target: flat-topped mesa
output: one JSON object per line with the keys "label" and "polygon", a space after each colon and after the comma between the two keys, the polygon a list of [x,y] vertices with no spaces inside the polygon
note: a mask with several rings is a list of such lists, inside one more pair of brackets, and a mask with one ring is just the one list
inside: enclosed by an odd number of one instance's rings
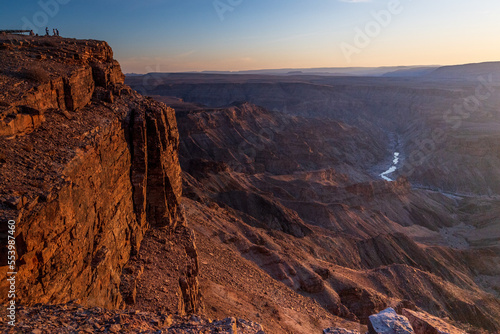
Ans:
{"label": "flat-topped mesa", "polygon": [[[0,38],[0,243],[7,244],[7,220],[16,220],[17,282],[16,302],[27,305],[39,303],[62,303],[73,300],[88,306],[123,307],[120,289],[122,270],[132,255],[139,253],[141,243],[149,226],[173,229],[187,229],[179,204],[182,190],[178,152],[179,140],[174,110],[142,96],[123,84],[123,75],[110,47],[104,42],[45,37],[34,37],[7,35]],[[179,280],[189,285],[178,288],[197,292],[196,263],[196,256],[189,254],[193,241],[175,243],[186,257],[179,261]],[[6,248],[2,247],[0,257],[0,274],[3,278],[8,270]],[[0,285],[1,303],[7,302],[7,280],[1,280]],[[200,299],[193,293],[193,304],[189,307],[196,309]],[[174,233],[179,238],[189,233]],[[185,251],[183,244],[190,245]]]}

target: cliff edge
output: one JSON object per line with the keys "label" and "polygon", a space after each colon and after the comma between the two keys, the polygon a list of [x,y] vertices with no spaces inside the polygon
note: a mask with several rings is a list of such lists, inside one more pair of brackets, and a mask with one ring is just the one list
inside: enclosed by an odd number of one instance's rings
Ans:
{"label": "cliff edge", "polygon": [[[85,306],[120,308],[136,302],[137,280],[149,270],[147,255],[141,249],[147,238],[161,240],[172,247],[157,250],[165,258],[174,255],[171,279],[172,290],[165,293],[171,297],[165,306],[169,311],[192,312],[201,308],[197,279],[198,267],[194,237],[187,227],[180,205],[182,189],[178,153],[179,139],[174,111],[163,104],[141,96],[124,84],[124,77],[109,45],[102,41],[4,35],[0,39],[0,199],[1,243],[7,244],[9,220],[15,221],[16,269],[16,303],[28,306],[38,303],[55,304],[73,301]],[[2,246],[0,275],[4,278],[9,271],[6,248]],[[7,303],[8,282],[3,279],[0,283],[1,303]]]}

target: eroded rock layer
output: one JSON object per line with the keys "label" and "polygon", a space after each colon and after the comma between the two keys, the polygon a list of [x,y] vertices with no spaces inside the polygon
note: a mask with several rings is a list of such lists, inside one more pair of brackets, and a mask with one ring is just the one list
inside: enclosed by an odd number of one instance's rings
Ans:
{"label": "eroded rock layer", "polygon": [[[461,225],[464,217],[473,219],[460,210],[465,203],[435,192],[415,189],[407,179],[401,178],[393,182],[372,179],[368,166],[376,164],[381,151],[372,134],[338,121],[292,116],[246,103],[238,103],[228,107],[210,108],[174,100],[176,106],[181,142],[180,158],[184,173],[186,202],[190,222],[201,240],[208,237],[235,251],[296,293],[315,300],[324,309],[337,316],[367,325],[370,316],[391,307],[400,312],[403,307],[424,310],[435,316],[496,332],[499,328],[500,302],[478,283],[477,272],[486,272],[485,255],[471,259],[480,249],[460,247],[448,239],[448,233]],[[290,331],[300,332],[315,325],[303,322]],[[209,252],[208,256],[202,252],[201,257],[210,266],[216,265]],[[290,316],[294,310],[282,305],[279,312]],[[207,293],[207,308],[219,302]],[[272,319],[262,318],[265,327],[272,327]],[[230,313],[235,306],[227,308]],[[496,271],[490,264],[489,270]]]}
{"label": "eroded rock layer", "polygon": [[[175,273],[175,291],[181,295],[174,303],[181,305],[181,312],[192,312],[200,307],[197,278],[196,250],[180,208],[181,186],[180,167],[177,155],[179,142],[174,111],[162,104],[141,96],[123,84],[124,77],[110,47],[105,42],[76,40],[53,37],[7,36],[0,40],[0,210],[2,244],[6,243],[7,220],[16,220],[17,270],[17,303],[28,305],[39,303],[61,303],[74,300],[84,305],[114,308],[126,305],[119,288],[129,273],[121,273],[131,256],[141,256],[141,244],[150,228],[161,229],[172,236],[173,250],[163,250],[162,256],[167,257],[179,247],[178,267]],[[7,272],[5,248],[1,250],[1,277]],[[6,281],[2,280],[0,285],[2,303],[7,298]]]}

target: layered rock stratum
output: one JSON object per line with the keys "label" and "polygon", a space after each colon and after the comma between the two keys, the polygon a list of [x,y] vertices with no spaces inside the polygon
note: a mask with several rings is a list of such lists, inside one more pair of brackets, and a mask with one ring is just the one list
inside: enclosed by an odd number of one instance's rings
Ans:
{"label": "layered rock stratum", "polygon": [[[28,307],[35,304],[59,304],[71,301],[89,307],[119,308],[136,306],[137,289],[150,306],[161,298],[163,311],[181,314],[197,312],[202,308],[198,283],[198,260],[193,236],[187,225],[181,206],[181,171],[178,159],[179,139],[174,111],[163,104],[141,96],[123,84],[124,77],[110,47],[102,41],[6,35],[0,39],[0,143],[1,151],[0,174],[0,211],[2,246],[7,244],[7,220],[16,221],[15,238],[17,256],[16,303]],[[142,291],[138,270],[146,277],[152,271],[150,250],[144,247],[160,236],[173,245],[167,250],[161,247],[155,255],[169,259],[170,282],[164,284],[165,296],[158,295],[156,290]],[[6,247],[1,248],[1,275],[5,278],[8,271]],[[7,302],[8,282],[3,278],[0,284],[1,301]]]}

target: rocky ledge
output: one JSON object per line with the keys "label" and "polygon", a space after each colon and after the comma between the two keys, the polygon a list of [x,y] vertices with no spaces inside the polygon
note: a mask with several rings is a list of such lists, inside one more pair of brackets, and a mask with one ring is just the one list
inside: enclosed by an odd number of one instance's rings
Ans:
{"label": "rocky ledge", "polygon": [[[173,312],[192,312],[201,308],[198,286],[196,249],[180,206],[181,186],[180,166],[178,160],[178,131],[173,109],[138,94],[123,84],[124,77],[110,47],[103,41],[6,35],[0,37],[0,234],[2,245],[7,243],[8,220],[15,220],[16,269],[16,304],[24,305],[65,303],[73,300],[85,306],[113,308],[133,306],[136,273],[126,266],[132,257],[142,261],[141,245],[149,230],[157,230],[168,236],[172,246],[159,255],[164,257],[175,256],[176,266],[171,273],[172,282],[171,301],[166,307]],[[5,278],[8,271],[6,248],[2,247],[0,258],[0,276]],[[0,302],[7,303],[8,281],[2,279],[0,285]],[[148,293],[154,297],[155,290]]]}

